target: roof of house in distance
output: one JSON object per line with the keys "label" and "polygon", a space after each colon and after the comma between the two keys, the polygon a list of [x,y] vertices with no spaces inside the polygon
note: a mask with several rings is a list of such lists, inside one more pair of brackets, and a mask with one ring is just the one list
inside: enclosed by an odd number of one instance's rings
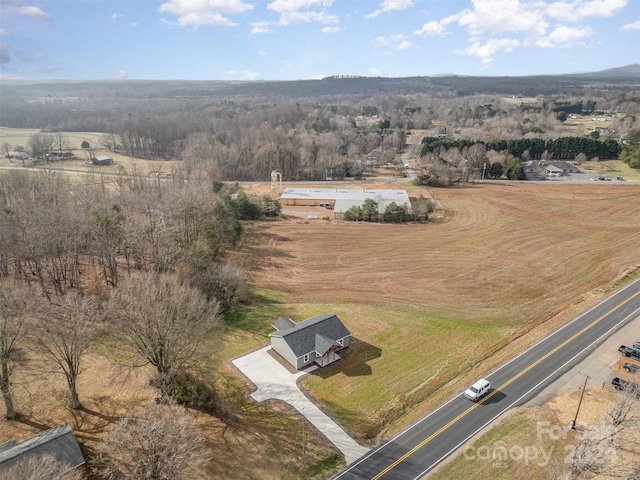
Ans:
{"label": "roof of house in distance", "polygon": [[394,201],[397,205],[406,204],[410,209],[411,205],[408,194],[405,190],[383,189],[352,189],[330,188],[286,188],[279,197],[282,199],[301,199],[316,200],[320,201],[325,200],[335,200],[337,210],[339,205],[351,206],[360,204],[366,200],[371,199],[377,202],[380,208],[384,208]]}

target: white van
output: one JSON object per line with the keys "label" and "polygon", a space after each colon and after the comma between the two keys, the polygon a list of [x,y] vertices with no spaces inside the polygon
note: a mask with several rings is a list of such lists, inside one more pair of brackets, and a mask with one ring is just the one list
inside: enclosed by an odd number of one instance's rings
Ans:
{"label": "white van", "polygon": [[490,382],[485,379],[480,379],[467,389],[464,393],[465,396],[475,402],[476,402],[489,392],[491,387]]}

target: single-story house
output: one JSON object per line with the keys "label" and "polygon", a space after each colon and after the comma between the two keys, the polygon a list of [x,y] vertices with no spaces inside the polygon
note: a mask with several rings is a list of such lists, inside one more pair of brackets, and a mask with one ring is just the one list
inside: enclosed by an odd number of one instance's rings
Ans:
{"label": "single-story house", "polygon": [[30,159],[29,155],[25,152],[15,151],[10,151],[5,154],[5,157],[9,159],[9,160],[13,160],[14,159],[24,161]]}
{"label": "single-story house", "polygon": [[408,213],[413,212],[408,194],[405,190],[383,189],[356,189],[324,188],[287,188],[282,193],[279,200],[282,205],[289,206],[324,206],[333,210],[335,220],[341,220],[344,214],[350,207],[362,205],[366,199],[371,199],[378,203],[378,210],[381,215],[392,202],[398,205],[405,205]]}
{"label": "single-story house", "polygon": [[106,156],[97,156],[92,159],[92,161],[93,165],[97,165],[101,166],[108,165],[112,165],[114,160],[110,157]]}
{"label": "single-story house", "polygon": [[280,318],[272,325],[277,331],[270,334],[271,344],[272,349],[276,352],[296,369],[302,369],[314,363],[322,367],[340,359],[337,352],[349,346],[350,333],[338,317],[332,314],[321,314],[297,323],[289,318]]}
{"label": "single-story house", "polygon": [[68,423],[64,423],[47,430],[19,443],[12,439],[0,446],[0,478],[4,478],[8,471],[17,464],[24,462],[32,462],[44,456],[52,456],[60,471],[51,471],[51,478],[58,478],[84,464],[85,460],[81,451],[74,433]]}

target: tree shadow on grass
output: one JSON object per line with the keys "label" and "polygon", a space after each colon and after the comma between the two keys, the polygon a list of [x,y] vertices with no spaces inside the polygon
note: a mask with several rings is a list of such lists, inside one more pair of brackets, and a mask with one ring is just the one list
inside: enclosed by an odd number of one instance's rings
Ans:
{"label": "tree shadow on grass", "polygon": [[13,421],[24,424],[37,429],[44,431],[49,429],[53,427],[40,423],[24,415],[18,415]]}
{"label": "tree shadow on grass", "polygon": [[273,259],[292,258],[296,257],[277,248],[277,244],[291,241],[290,239],[281,235],[266,232],[262,229],[251,243],[247,242],[244,247],[244,251],[237,258],[240,264],[244,264],[244,266],[253,271],[261,271],[265,269],[271,269],[273,266]]}

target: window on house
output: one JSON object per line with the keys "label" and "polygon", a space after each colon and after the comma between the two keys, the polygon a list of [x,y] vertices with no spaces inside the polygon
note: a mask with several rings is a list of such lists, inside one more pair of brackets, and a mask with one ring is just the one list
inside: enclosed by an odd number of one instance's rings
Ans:
{"label": "window on house", "polygon": [[303,363],[308,363],[309,361],[309,354],[305,354],[303,357]]}
{"label": "window on house", "polygon": [[345,339],[341,338],[337,340],[337,342],[340,346],[344,346],[344,340]]}

